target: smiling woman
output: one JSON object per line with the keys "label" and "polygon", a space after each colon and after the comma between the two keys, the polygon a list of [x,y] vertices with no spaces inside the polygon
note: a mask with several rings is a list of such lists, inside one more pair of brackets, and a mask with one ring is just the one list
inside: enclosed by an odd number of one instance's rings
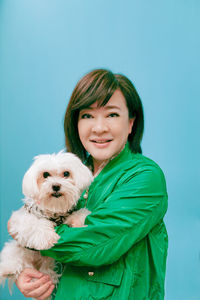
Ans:
{"label": "smiling woman", "polygon": [[[84,147],[83,142],[81,139],[82,134],[85,136],[82,126],[95,125],[92,130],[93,132],[90,138],[100,141],[105,138],[110,138],[117,142],[112,136],[111,127],[116,139],[116,133],[114,127],[117,126],[118,130],[117,135],[120,135],[124,145],[128,139],[132,151],[142,153],[140,144],[142,139],[144,124],[144,120],[142,104],[139,96],[133,84],[126,76],[119,74],[114,74],[107,70],[101,69],[97,69],[85,75],[77,84],[70,99],[65,116],[65,120],[64,125],[67,149],[72,152],[77,154],[83,161],[87,158],[87,153],[88,149]],[[115,149],[111,156],[120,151],[120,149]],[[88,119],[93,119],[89,121]]]}
{"label": "smiling woman", "polygon": [[[92,170],[95,177],[90,186],[81,194],[76,210],[87,208],[91,213],[85,218],[85,227],[71,228],[64,224],[56,226],[56,232],[60,237],[59,241],[50,249],[42,251],[42,255],[51,257],[63,264],[64,270],[56,292],[55,300],[121,299],[126,300],[132,299],[143,300],[163,300],[166,262],[168,241],[167,234],[163,218],[167,209],[167,195],[165,179],[162,171],[156,163],[141,154],[141,142],[144,124],[142,104],[139,96],[130,80],[124,76],[102,69],[98,69],[87,74],[77,84],[71,97],[65,116],[65,132],[67,151],[77,154],[86,165]],[[43,300],[53,291],[42,284],[42,292],[34,289],[33,283],[27,284],[32,295],[39,295],[38,300]],[[24,270],[19,277],[17,284],[22,292],[27,280],[27,270]],[[29,279],[36,275],[28,271]],[[44,276],[43,272],[37,276]]]}

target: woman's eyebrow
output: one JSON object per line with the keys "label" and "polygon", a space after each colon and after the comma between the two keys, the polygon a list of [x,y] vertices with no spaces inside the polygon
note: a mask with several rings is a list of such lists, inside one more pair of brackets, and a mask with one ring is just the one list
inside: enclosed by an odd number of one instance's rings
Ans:
{"label": "woman's eyebrow", "polygon": [[116,105],[107,105],[106,104],[105,109],[116,109],[120,110],[120,107]]}
{"label": "woman's eyebrow", "polygon": [[[113,105],[104,105],[106,106],[102,106],[107,110],[114,109],[121,110],[119,106]],[[94,110],[98,107],[86,107],[88,108],[84,108],[79,111],[81,112],[89,110],[92,111],[90,110]]]}

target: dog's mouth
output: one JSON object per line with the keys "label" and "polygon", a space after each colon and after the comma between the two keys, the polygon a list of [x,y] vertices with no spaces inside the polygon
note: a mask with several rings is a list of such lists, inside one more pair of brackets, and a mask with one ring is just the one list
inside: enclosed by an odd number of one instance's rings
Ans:
{"label": "dog's mouth", "polygon": [[62,196],[62,193],[57,192],[50,194],[54,197],[58,198]]}

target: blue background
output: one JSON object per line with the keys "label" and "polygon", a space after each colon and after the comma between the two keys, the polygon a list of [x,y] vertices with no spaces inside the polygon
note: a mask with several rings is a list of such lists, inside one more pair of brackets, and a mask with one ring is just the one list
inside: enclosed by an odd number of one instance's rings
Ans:
{"label": "blue background", "polygon": [[[103,67],[125,74],[133,81],[142,99],[145,112],[145,132],[143,142],[143,153],[156,161],[164,171],[167,180],[169,197],[169,208],[165,219],[169,235],[169,249],[166,284],[166,300],[200,300],[200,203],[199,199],[200,173],[199,155],[200,151],[199,133],[200,95],[200,0],[151,0],[55,0],[0,0],[0,86],[1,108],[0,122],[1,138],[0,155],[1,237],[1,247],[8,238],[6,224],[12,211],[20,208],[22,199],[21,184],[24,173],[30,165],[33,157],[38,154],[56,152],[64,148],[63,122],[65,109],[72,91],[77,81],[86,73],[94,68]],[[13,296],[8,295],[7,287],[1,290],[0,300],[13,299],[26,299],[14,288]]]}

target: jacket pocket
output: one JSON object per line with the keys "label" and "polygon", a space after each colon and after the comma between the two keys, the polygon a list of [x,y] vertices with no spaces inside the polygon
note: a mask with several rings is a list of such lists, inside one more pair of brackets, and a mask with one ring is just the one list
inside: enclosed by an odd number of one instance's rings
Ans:
{"label": "jacket pocket", "polygon": [[108,285],[119,286],[120,286],[122,279],[124,271],[124,264],[122,259],[120,259],[120,260],[110,265],[107,265],[96,268],[89,268],[82,270],[82,273],[86,280],[98,283],[103,283]]}
{"label": "jacket pocket", "polygon": [[120,287],[124,272],[124,265],[123,260],[121,260],[111,265],[102,266],[97,268],[89,267],[79,267],[67,265],[66,266],[60,282],[58,288],[55,300],[101,300],[116,299],[115,294]]}

